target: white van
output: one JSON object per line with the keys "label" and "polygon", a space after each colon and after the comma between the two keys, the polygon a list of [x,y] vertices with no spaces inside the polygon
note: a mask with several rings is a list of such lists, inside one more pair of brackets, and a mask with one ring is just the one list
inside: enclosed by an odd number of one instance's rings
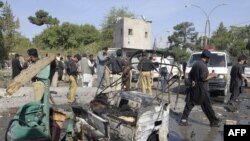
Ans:
{"label": "white van", "polygon": [[[207,65],[210,73],[211,73],[213,69],[217,75],[218,76],[210,80],[209,81],[209,88],[210,92],[213,91],[221,91],[224,96],[226,96],[229,90],[230,77],[230,73],[232,64],[230,60],[229,56],[226,52],[216,51],[211,51],[212,56],[211,57],[209,62]],[[198,60],[200,59],[201,55],[202,52],[194,52],[196,53],[192,53],[187,64],[186,70],[185,73],[186,80],[191,69],[193,64]],[[222,93],[215,93],[219,95]]]}

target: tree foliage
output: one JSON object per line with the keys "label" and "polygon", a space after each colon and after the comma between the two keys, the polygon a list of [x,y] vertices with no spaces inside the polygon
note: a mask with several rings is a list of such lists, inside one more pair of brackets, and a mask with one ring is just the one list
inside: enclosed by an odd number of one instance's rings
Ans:
{"label": "tree foliage", "polygon": [[0,7],[3,7],[4,4],[1,0],[0,3]]}
{"label": "tree foliage", "polygon": [[189,22],[183,22],[173,27],[174,31],[172,35],[168,37],[168,39],[172,47],[176,47],[181,46],[185,48],[194,46],[194,43],[196,43],[198,34],[195,30],[193,23]]}
{"label": "tree foliage", "polygon": [[190,55],[190,53],[186,52],[186,50],[185,49],[177,48],[173,48],[169,51],[172,52],[174,55],[175,53],[176,59],[176,60],[180,62],[185,61],[187,61]]}
{"label": "tree foliage", "polygon": [[4,40],[3,35],[1,30],[0,32],[0,61],[2,59],[6,59],[7,57],[7,52],[4,45]]}
{"label": "tree foliage", "polygon": [[29,21],[33,24],[40,26],[45,25],[49,26],[50,25],[57,25],[59,24],[59,20],[57,18],[53,18],[53,17],[49,15],[49,13],[43,10],[40,10],[35,13],[35,17],[31,16],[28,17]]}
{"label": "tree foliage", "polygon": [[102,23],[101,40],[101,45],[104,46],[110,47],[112,46],[113,38],[113,29],[118,18],[124,17],[128,17],[133,18],[136,16],[126,8],[117,8],[113,7],[105,17],[103,23]]}
{"label": "tree foliage", "polygon": [[[230,53],[230,55],[235,57],[241,55],[249,56],[250,54],[250,25],[249,25],[238,27],[237,26],[225,27],[223,23],[221,22],[216,30],[212,34],[212,36],[210,40],[210,46],[214,46],[217,50],[224,50]],[[200,50],[201,46],[203,48],[202,43],[202,37],[197,38],[197,33],[194,28],[192,23],[188,22],[183,22],[174,26],[174,31],[172,35],[168,37],[168,41],[170,42],[170,48],[173,52],[173,53],[177,54],[176,56],[182,57],[182,55],[178,55],[178,54],[182,54],[180,48],[181,47],[186,48],[184,47],[189,47],[193,50]]]}
{"label": "tree foliage", "polygon": [[36,36],[33,40],[36,45],[36,46],[45,48],[49,47],[50,48],[58,48],[65,49],[76,48],[84,46],[90,44],[99,40],[99,31],[92,25],[87,25],[89,24],[83,25],[77,25],[68,23],[64,23],[61,25],[52,26],[44,30],[40,35]]}
{"label": "tree foliage", "polygon": [[250,40],[249,38],[246,46],[246,48],[250,54]]}
{"label": "tree foliage", "polygon": [[11,9],[10,5],[6,2],[3,4],[1,1],[0,5],[2,8],[0,20],[0,30],[1,34],[0,38],[3,38],[1,42],[1,51],[4,59],[5,58],[9,56],[7,55],[9,51],[14,48],[15,44],[15,34],[18,32],[15,30],[19,28],[19,20],[15,18]]}
{"label": "tree foliage", "polygon": [[30,40],[26,37],[22,35],[20,34],[22,33],[16,33],[15,36],[15,50],[18,50],[19,53],[21,50],[25,50],[25,52],[28,48],[32,47],[32,44]]}
{"label": "tree foliage", "polygon": [[221,22],[218,28],[213,34],[211,41],[211,44],[217,48],[215,49],[222,50],[227,50],[228,47],[230,43],[231,39],[230,35],[227,29],[222,22]]}
{"label": "tree foliage", "polygon": [[249,50],[247,45],[250,38],[250,27],[249,25],[242,27],[231,26],[231,27],[227,29],[228,28],[224,27],[223,23],[220,23],[219,27],[218,28],[213,34],[212,39],[211,37],[211,42],[217,49],[222,50],[226,50],[233,56],[245,55],[249,55]]}
{"label": "tree foliage", "polygon": [[[3,34],[2,33],[3,27],[2,20],[3,22],[2,17],[1,15],[0,20],[0,60],[6,58],[7,55],[5,50],[4,41]],[[1,0],[0,2],[0,8],[4,7],[3,6],[3,2]]]}

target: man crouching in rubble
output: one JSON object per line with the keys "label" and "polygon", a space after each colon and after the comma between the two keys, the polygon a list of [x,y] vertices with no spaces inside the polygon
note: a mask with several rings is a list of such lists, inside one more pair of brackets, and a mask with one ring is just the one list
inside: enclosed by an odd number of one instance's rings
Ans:
{"label": "man crouching in rubble", "polygon": [[[41,70],[38,74],[31,79],[33,88],[34,90],[34,100],[37,101],[41,100],[41,99],[43,96],[45,89],[48,89],[49,83],[50,66],[51,65],[47,65],[46,67]],[[31,48],[27,50],[28,58],[27,57],[24,67],[25,68],[29,67],[28,66],[28,64],[32,64],[37,62],[39,59],[37,49],[33,48]]]}

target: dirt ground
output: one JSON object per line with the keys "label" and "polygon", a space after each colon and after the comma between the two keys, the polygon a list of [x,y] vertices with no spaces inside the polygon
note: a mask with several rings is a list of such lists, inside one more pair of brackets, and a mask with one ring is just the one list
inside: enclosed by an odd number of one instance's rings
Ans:
{"label": "dirt ground", "polygon": [[[227,112],[224,108],[223,97],[213,97],[211,98],[213,105],[215,111],[217,116],[222,119],[222,125],[218,128],[211,128],[208,121],[206,117],[199,106],[196,106],[192,111],[190,115],[189,120],[190,125],[186,127],[179,126],[178,123],[182,113],[185,104],[184,100],[185,96],[183,93],[185,88],[182,83],[179,91],[176,83],[170,90],[171,94],[170,100],[171,100],[170,124],[169,127],[170,131],[169,136],[169,141],[215,141],[219,141],[223,140],[223,126],[228,120],[232,120],[237,122],[237,124],[250,124],[250,88],[246,88],[241,96],[242,101],[239,108],[238,112],[234,113]],[[32,100],[32,88],[26,86],[23,91],[24,92],[19,92],[20,94],[14,97],[4,97],[0,95],[0,140],[4,140],[4,135],[9,122],[15,114],[18,108],[22,105]],[[96,92],[96,88],[78,88],[77,95],[79,103],[87,103],[94,97]],[[66,94],[68,90],[68,87],[59,87],[57,88],[51,88],[51,91],[55,91],[58,93],[53,95],[54,98],[57,104],[66,104]],[[178,103],[176,108],[175,106],[174,108],[176,97],[177,92],[180,92]],[[168,99],[167,94],[163,94],[163,99]]]}

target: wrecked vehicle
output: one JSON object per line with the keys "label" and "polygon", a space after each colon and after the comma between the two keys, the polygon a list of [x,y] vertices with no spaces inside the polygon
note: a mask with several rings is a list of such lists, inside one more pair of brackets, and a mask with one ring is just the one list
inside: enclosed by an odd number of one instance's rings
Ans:
{"label": "wrecked vehicle", "polygon": [[[91,102],[89,105],[89,108],[85,109],[80,107],[72,109],[79,111],[74,113],[82,113],[78,115],[83,125],[88,131],[87,137],[91,138],[92,140],[111,141],[119,140],[120,141],[168,141],[169,125],[169,120],[170,102],[162,100],[158,95],[154,96],[150,96],[141,92],[132,90],[115,92],[107,90],[104,90],[97,94],[95,98]],[[134,54],[139,54],[143,52],[139,51]],[[147,51],[150,53],[156,53],[153,51]]]}
{"label": "wrecked vehicle", "polygon": [[[120,93],[114,94],[116,96],[105,93],[99,94],[90,104],[90,110],[82,112],[86,114],[81,119],[83,123],[87,123],[87,126],[92,126],[93,131],[86,136],[91,136],[95,140],[105,140],[112,141],[116,140],[127,141],[155,141],[153,140],[167,141],[168,130],[169,120],[169,104],[155,100],[154,97],[149,96],[137,91],[126,91]],[[97,134],[96,129],[99,129],[98,133]]]}
{"label": "wrecked vehicle", "polygon": [[[33,141],[37,140],[46,141],[119,141],[168,141],[169,127],[170,96],[168,100],[163,100],[163,93],[158,94],[158,88],[154,96],[150,96],[141,92],[133,90],[120,91],[114,92],[108,86],[96,94],[95,98],[87,105],[80,105],[80,104],[68,106],[66,111],[62,111],[58,110],[57,105],[50,104],[50,93],[48,90],[44,93],[44,97],[39,101],[29,103],[20,108],[6,130],[6,136],[5,141]],[[167,84],[169,88],[175,81]],[[134,53],[142,53],[142,51]],[[169,77],[169,80],[174,79]],[[155,53],[154,51],[148,52]]]}

